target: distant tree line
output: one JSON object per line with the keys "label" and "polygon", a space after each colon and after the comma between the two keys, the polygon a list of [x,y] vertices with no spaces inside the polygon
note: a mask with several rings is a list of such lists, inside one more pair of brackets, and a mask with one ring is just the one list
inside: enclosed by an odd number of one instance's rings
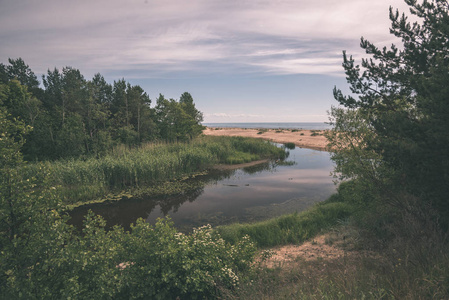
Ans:
{"label": "distant tree line", "polygon": [[71,67],[64,67],[61,71],[57,69],[47,71],[47,74],[42,76],[43,89],[36,75],[22,59],[9,59],[7,65],[0,63],[0,105],[11,120],[20,120],[32,128],[24,137],[26,141],[22,149],[26,160],[44,160],[91,155],[100,156],[117,144],[133,146],[150,141],[181,141],[191,139],[201,133],[203,116],[195,106],[192,96],[186,92],[182,94],[179,100],[165,99],[161,93],[156,101],[155,107],[151,107],[151,100],[145,91],[138,85],[132,85],[123,79],[118,80],[110,84],[98,73],[90,80],[86,80],[79,70]]}

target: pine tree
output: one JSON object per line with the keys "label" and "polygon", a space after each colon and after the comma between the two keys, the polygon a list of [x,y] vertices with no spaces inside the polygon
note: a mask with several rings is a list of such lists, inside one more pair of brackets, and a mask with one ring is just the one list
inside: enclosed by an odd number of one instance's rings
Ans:
{"label": "pine tree", "polygon": [[[357,112],[358,117],[362,116],[363,128],[371,133],[360,137],[356,144],[359,149],[363,148],[364,153],[373,153],[376,159],[359,159],[359,164],[370,164],[371,171],[379,180],[387,183],[388,189],[395,187],[422,200],[422,203],[430,203],[439,211],[441,216],[449,216],[449,202],[447,198],[449,191],[449,30],[448,0],[423,0],[420,4],[415,0],[404,0],[410,7],[410,13],[420,21],[410,22],[406,14],[401,14],[390,7],[391,33],[402,40],[401,47],[393,45],[381,49],[362,37],[361,46],[371,58],[362,60],[361,66],[357,65],[352,57],[343,52],[343,66],[353,95],[346,96],[338,89],[334,89],[334,97],[346,110],[346,115],[342,115],[340,110],[333,110],[334,124],[349,122],[348,113]],[[347,177],[360,178],[365,177],[366,168],[357,173]],[[338,163],[343,170],[344,156],[341,151]],[[331,141],[335,146],[339,135],[334,135]],[[347,157],[360,154],[349,151]],[[357,126],[348,126],[349,130],[357,130]]]}

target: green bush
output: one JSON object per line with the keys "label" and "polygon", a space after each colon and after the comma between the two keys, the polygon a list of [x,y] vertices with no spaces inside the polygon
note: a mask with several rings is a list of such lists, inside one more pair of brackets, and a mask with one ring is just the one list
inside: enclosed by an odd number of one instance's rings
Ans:
{"label": "green bush", "polygon": [[290,142],[286,143],[284,143],[285,148],[292,150],[295,149],[296,145],[294,143]]}
{"label": "green bush", "polygon": [[[16,236],[12,242],[2,245],[2,251],[8,254],[0,257],[0,269],[3,273],[0,277],[2,299],[160,299],[194,299],[215,298],[221,290],[235,290],[252,265],[257,250],[247,236],[233,246],[227,243],[208,226],[201,227],[188,235],[178,233],[170,220],[159,220],[154,227],[140,219],[130,232],[126,232],[119,226],[108,232],[104,229],[105,221],[100,217],[94,217],[92,213],[87,216],[80,236],[58,216],[56,212],[50,212],[52,216],[38,224],[41,231],[31,230],[23,236]],[[30,221],[23,226],[31,226]],[[16,243],[22,246],[15,249]]]}
{"label": "green bush", "polygon": [[153,228],[143,220],[139,220],[136,225],[132,227],[132,234],[127,236],[126,247],[127,254],[126,258],[127,262],[122,274],[123,280],[128,283],[122,294],[132,298],[147,298],[174,299],[178,297],[185,299],[198,299],[215,295],[217,288],[232,289],[236,288],[239,284],[241,272],[249,270],[256,251],[254,244],[246,237],[234,245],[227,244],[218,234],[214,233],[209,225],[194,230],[192,234],[186,235],[179,233],[175,230],[171,221],[159,220]]}

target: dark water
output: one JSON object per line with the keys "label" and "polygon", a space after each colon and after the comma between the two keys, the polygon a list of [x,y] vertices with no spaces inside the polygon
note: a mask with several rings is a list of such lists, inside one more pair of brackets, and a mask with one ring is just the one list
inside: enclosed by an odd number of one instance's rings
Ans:
{"label": "dark water", "polygon": [[326,199],[335,191],[335,187],[329,175],[333,168],[329,153],[313,150],[297,148],[291,151],[286,162],[271,162],[252,167],[224,172],[214,172],[210,175],[194,179],[197,186],[176,197],[149,199],[131,199],[124,201],[119,201],[109,204],[100,204],[80,208],[72,212],[72,223],[79,224],[88,209],[92,209],[95,213],[103,216],[107,221],[108,227],[117,224],[127,228],[140,217],[151,223],[155,222],[157,218],[169,215],[179,230],[186,231],[205,224],[218,225],[236,222],[248,222],[261,220],[288,213],[303,211],[315,203]]}
{"label": "dark water", "polygon": [[202,125],[209,127],[235,128],[255,128],[260,129],[258,128],[273,129],[293,129],[316,130],[322,130],[331,129],[330,125],[323,122],[276,122],[278,123],[272,122],[262,122],[258,123],[203,123]]}

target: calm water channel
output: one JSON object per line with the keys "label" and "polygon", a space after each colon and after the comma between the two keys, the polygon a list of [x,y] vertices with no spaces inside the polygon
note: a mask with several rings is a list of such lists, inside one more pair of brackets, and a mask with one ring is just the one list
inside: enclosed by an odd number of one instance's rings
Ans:
{"label": "calm water channel", "polygon": [[327,199],[336,189],[329,174],[333,169],[330,153],[300,148],[289,150],[290,154],[285,162],[271,162],[251,167],[229,171],[217,171],[203,177],[194,179],[196,183],[195,188],[178,197],[150,199],[132,199],[106,204],[101,204],[78,208],[71,213],[72,219],[71,223],[80,224],[88,209],[104,217],[107,221],[108,227],[117,224],[129,229],[129,224],[134,223],[139,216],[154,224],[157,218],[169,215],[179,230],[188,231],[193,227],[209,224],[214,226],[234,222],[248,222],[261,220],[288,213],[303,211],[315,203]]}

